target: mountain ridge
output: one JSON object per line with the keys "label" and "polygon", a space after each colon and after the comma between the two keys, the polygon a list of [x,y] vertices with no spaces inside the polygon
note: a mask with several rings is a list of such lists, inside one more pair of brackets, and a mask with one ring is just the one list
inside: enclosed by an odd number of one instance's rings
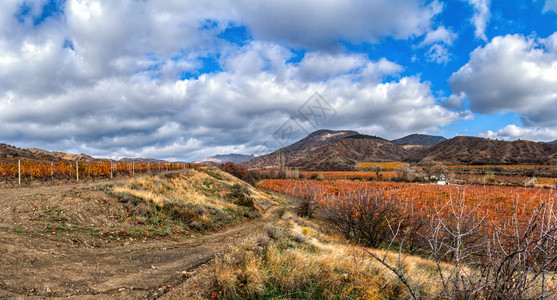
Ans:
{"label": "mountain ridge", "polygon": [[[355,131],[343,131],[321,130],[310,134],[305,138],[289,146],[280,149],[269,154],[258,157],[242,164],[248,168],[283,167],[289,167],[310,170],[351,170],[358,162],[383,161],[404,161],[425,164],[433,163],[460,164],[557,164],[557,142],[553,144],[523,140],[511,141],[502,141],[479,137],[457,136],[449,139],[439,136],[415,134],[391,141],[385,140],[379,137],[361,134]],[[336,137],[331,139],[326,137]]]}
{"label": "mountain ridge", "polygon": [[256,157],[252,154],[237,154],[231,153],[229,154],[219,154],[205,158],[194,163],[211,163],[218,164],[222,163],[231,162],[236,164],[248,161]]}
{"label": "mountain ridge", "polygon": [[400,145],[413,145],[430,146],[434,146],[438,144],[447,140],[445,137],[439,136],[435,136],[423,134],[411,134],[404,137],[390,141],[395,144]]}

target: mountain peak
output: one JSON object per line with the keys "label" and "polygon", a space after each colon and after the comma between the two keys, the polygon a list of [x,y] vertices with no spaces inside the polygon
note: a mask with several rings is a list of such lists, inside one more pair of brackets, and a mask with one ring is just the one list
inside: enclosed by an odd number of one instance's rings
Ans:
{"label": "mountain peak", "polygon": [[439,136],[435,136],[423,134],[411,134],[409,135],[398,139],[392,140],[393,143],[399,145],[413,145],[430,146],[434,146],[438,144],[447,140],[445,137]]}

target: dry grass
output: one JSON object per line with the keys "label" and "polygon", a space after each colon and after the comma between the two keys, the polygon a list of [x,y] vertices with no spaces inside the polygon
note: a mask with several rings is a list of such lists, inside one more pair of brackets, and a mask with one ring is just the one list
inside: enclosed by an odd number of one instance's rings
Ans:
{"label": "dry grass", "polygon": [[113,187],[109,192],[122,199],[133,216],[140,218],[145,218],[147,223],[154,224],[178,223],[187,230],[201,231],[218,229],[228,224],[260,216],[268,208],[277,204],[272,196],[257,190],[238,179],[215,168],[205,167],[197,169],[191,169],[186,172],[167,173],[162,175],[133,178],[121,185]]}
{"label": "dry grass", "polygon": [[[216,258],[211,267],[211,274],[215,289],[211,292],[225,299],[260,298],[316,298],[339,299],[407,299],[409,295],[402,284],[390,271],[374,260],[359,247],[350,244],[342,238],[333,234],[324,232],[321,226],[311,221],[299,218],[287,212],[277,224],[265,226],[263,236],[254,236],[247,239],[228,253]],[[409,256],[405,263],[406,272],[416,286],[419,284],[420,293],[428,295],[435,295],[440,293],[440,283],[436,282],[438,275],[437,266],[433,261],[415,256]],[[384,250],[370,250],[379,256],[384,254]],[[390,259],[396,259],[396,253],[388,253]],[[448,271],[452,266],[442,265]]]}

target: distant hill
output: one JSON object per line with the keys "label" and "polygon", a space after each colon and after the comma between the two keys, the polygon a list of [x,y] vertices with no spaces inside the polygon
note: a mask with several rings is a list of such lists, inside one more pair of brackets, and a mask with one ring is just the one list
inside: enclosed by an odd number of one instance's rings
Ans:
{"label": "distant hill", "polygon": [[551,142],[548,142],[548,144],[557,144],[557,140],[555,140]]}
{"label": "distant hill", "polygon": [[97,159],[85,154],[75,154],[66,152],[58,151],[48,151],[40,149],[34,148],[29,148],[27,150],[38,155],[45,157],[51,156],[56,158],[58,160],[69,160],[76,161],[74,160],[83,161],[93,161]]}
{"label": "distant hill", "polygon": [[420,163],[474,164],[557,164],[557,143],[550,144],[521,140],[510,142],[477,137],[458,136],[448,140],[443,137],[417,134],[407,136],[391,142],[375,136],[364,135],[354,131],[342,131],[320,130],[309,135],[305,138],[287,147],[278,150],[270,154],[255,158],[243,164],[249,168],[279,167],[279,165],[306,170],[352,170],[359,162],[404,161]]}
{"label": "distant hill", "polygon": [[434,146],[447,140],[445,137],[439,136],[435,136],[423,134],[412,134],[398,139],[392,140],[393,143],[399,145],[413,145],[430,146]]}
{"label": "distant hill", "polygon": [[306,157],[310,152],[340,140],[346,137],[351,136],[359,135],[358,132],[349,130],[345,131],[319,130],[310,134],[303,139],[289,146],[280,149],[270,154],[259,156],[243,164],[249,168],[261,168],[273,166],[277,167],[281,161],[285,164],[287,164],[291,161]]}
{"label": "distant hill", "polygon": [[310,152],[304,157],[291,161],[286,164],[289,167],[297,167],[304,170],[348,170],[353,169],[355,165],[361,162],[396,161],[406,160],[409,156],[409,152],[401,147],[381,138],[371,137],[366,138],[361,136],[346,137],[340,140]]}
{"label": "distant hill", "polygon": [[[59,151],[50,151],[34,148],[24,149],[5,144],[0,144],[0,161],[11,161],[19,159],[24,159],[34,161],[47,161],[54,162],[67,160],[68,161],[92,162],[102,160],[106,160],[101,158],[95,158],[85,154],[76,154]],[[166,162],[163,160],[136,158],[123,158],[119,161],[126,162]]]}
{"label": "distant hill", "polygon": [[143,163],[163,163],[167,161],[162,160],[146,158],[122,158],[118,161],[124,162],[128,162]]}
{"label": "distant hill", "polygon": [[40,149],[34,148],[24,149],[9,145],[5,144],[0,144],[0,160],[4,160],[23,159],[41,161],[52,161],[69,160],[76,161],[74,160],[85,161],[94,161],[94,158],[85,154],[74,154],[65,152],[57,151],[48,151]]}
{"label": "distant hill", "polygon": [[526,140],[511,141],[502,141],[476,137],[458,136],[416,154],[411,160],[418,162],[439,162],[452,163],[475,164],[544,164],[548,163],[557,164],[557,144],[540,143]]}
{"label": "distant hill", "polygon": [[226,155],[217,155],[206,158],[196,162],[197,163],[212,163],[219,164],[227,162],[231,162],[236,164],[245,162],[250,160],[254,158],[255,157],[253,154],[249,155],[243,154],[228,154]]}
{"label": "distant hill", "polygon": [[12,159],[23,158],[33,160],[39,160],[43,159],[54,160],[58,160],[54,156],[46,154],[37,153],[30,151],[26,149],[17,148],[17,147],[5,144],[0,144],[0,160],[8,160]]}

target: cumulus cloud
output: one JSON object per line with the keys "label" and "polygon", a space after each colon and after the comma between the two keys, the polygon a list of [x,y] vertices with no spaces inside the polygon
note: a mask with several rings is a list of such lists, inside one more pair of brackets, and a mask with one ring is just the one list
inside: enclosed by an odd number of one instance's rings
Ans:
{"label": "cumulus cloud", "polygon": [[[353,62],[350,73],[335,67],[323,70],[319,68],[309,74],[328,74],[327,78],[308,76],[307,66],[322,66],[331,61],[330,55],[308,54],[300,63],[287,63],[291,53],[277,45],[254,42],[230,56],[228,61],[236,61],[246,54],[266,63],[256,65],[257,73],[231,67],[225,71],[173,82],[148,81],[143,77],[105,79],[92,86],[68,90],[55,96],[20,98],[17,102],[6,100],[1,101],[0,117],[3,121],[0,130],[2,137],[16,141],[23,136],[29,145],[71,145],[82,151],[104,156],[132,156],[145,155],[170,158],[200,158],[209,151],[231,150],[250,152],[266,141],[272,140],[271,135],[291,116],[297,117],[296,110],[316,91],[320,92],[339,114],[335,117],[319,125],[326,128],[355,128],[390,138],[407,133],[427,130],[467,116],[449,111],[437,105],[428,84],[415,77],[404,77],[384,83],[380,81],[383,76],[399,72],[401,67],[384,59],[373,62],[354,55],[338,56],[332,60]],[[300,123],[307,128],[311,128],[307,122],[298,117]]]}
{"label": "cumulus cloud", "polygon": [[436,30],[431,31],[427,33],[424,39],[419,45],[424,46],[429,45],[437,43],[442,43],[448,45],[452,45],[455,39],[457,38],[457,34],[452,31],[453,30],[448,29],[443,26],[439,26]]}
{"label": "cumulus cloud", "polygon": [[491,0],[466,0],[473,7],[474,13],[471,19],[472,24],[475,26],[475,36],[487,42],[487,38],[485,32],[487,25],[491,16],[490,8]]}
{"label": "cumulus cloud", "polygon": [[[290,116],[307,129],[312,125],[297,115],[297,109],[316,91],[320,92],[339,114],[323,123],[319,127],[338,129],[353,128],[391,138],[408,133],[433,129],[459,118],[468,118],[469,112],[456,113],[437,104],[428,83],[415,76],[401,76],[402,66],[386,59],[371,60],[364,56],[331,51],[340,40],[355,42],[373,42],[383,37],[406,38],[430,32],[431,18],[442,8],[436,0],[425,5],[422,1],[363,1],[319,3],[312,1],[270,1],[255,4],[251,1],[188,1],[118,1],[70,0],[58,2],[63,13],[41,18],[45,1],[35,1],[24,15],[21,0],[2,1],[0,12],[0,140],[21,146],[80,152],[107,157],[136,156],[194,160],[220,152],[254,152],[264,143],[272,140],[272,135]],[[245,25],[255,39],[242,46],[218,37],[231,24]],[[309,49],[301,59],[290,61],[295,56],[290,47],[303,47]],[[200,72],[208,58],[218,65],[209,72]],[[433,43],[448,41],[440,32],[429,37]]]}
{"label": "cumulus cloud", "polygon": [[260,38],[286,42],[289,46],[315,48],[334,47],[339,39],[355,43],[377,41],[381,38],[387,36],[403,39],[414,36],[418,36],[428,31],[431,25],[431,18],[442,11],[442,5],[435,0],[426,5],[421,1],[394,0],[390,1],[372,1],[360,0],[348,1],[290,0],[275,0],[256,2],[244,0],[235,2],[237,11],[242,14],[244,22],[251,28],[255,37]]}
{"label": "cumulus cloud", "polygon": [[479,133],[480,136],[494,139],[511,140],[524,139],[528,140],[549,142],[553,141],[557,139],[557,129],[547,128],[525,128],[512,124],[496,131],[489,131]]}
{"label": "cumulus cloud", "polygon": [[528,38],[518,35],[510,35],[494,38],[489,44],[473,51],[468,63],[452,75],[449,81],[454,94],[465,93],[468,97],[471,110],[478,113],[489,114],[511,111],[521,114],[523,123],[528,126],[557,126],[557,62],[557,52],[555,47],[556,33],[545,39]]}
{"label": "cumulus cloud", "polygon": [[450,59],[450,53],[448,48],[450,47],[458,36],[452,30],[448,29],[443,26],[439,26],[436,30],[433,30],[427,33],[424,39],[420,42],[419,47],[430,47],[426,54],[428,61],[438,63],[447,63]]}

